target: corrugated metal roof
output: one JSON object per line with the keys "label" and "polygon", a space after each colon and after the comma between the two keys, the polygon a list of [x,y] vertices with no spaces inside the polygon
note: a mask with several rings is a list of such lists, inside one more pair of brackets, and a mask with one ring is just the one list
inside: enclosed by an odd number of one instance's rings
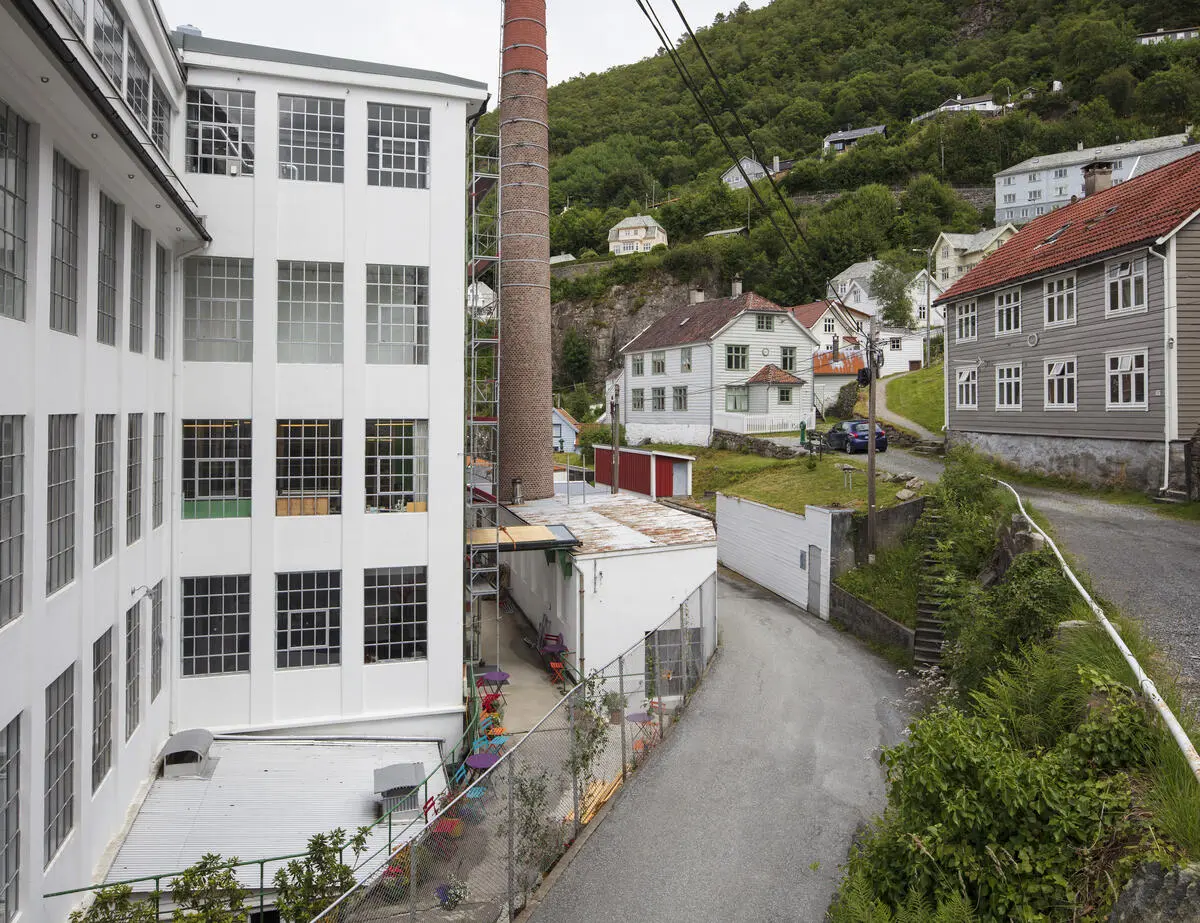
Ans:
{"label": "corrugated metal roof", "polygon": [[1186,145],[1189,140],[1187,133],[1081,149],[1034,157],[994,174],[999,177],[1035,170],[1087,164],[1092,162],[1146,154],[1157,151]]}
{"label": "corrugated metal roof", "polygon": [[824,141],[829,142],[841,140],[852,140],[864,137],[870,135],[886,133],[886,126],[882,125],[876,125],[863,128],[845,130],[832,133],[826,136]]}
{"label": "corrugated metal roof", "polygon": [[673,546],[716,544],[714,525],[709,520],[670,508],[645,498],[623,493],[583,502],[577,497],[569,506],[561,498],[533,501],[510,510],[528,523],[541,525],[562,524],[583,544],[572,553],[583,555]]}
{"label": "corrugated metal roof", "polygon": [[[400,762],[421,763],[429,773],[442,761],[438,743],[356,739],[288,739],[219,737],[211,746],[208,759],[216,761],[211,776],[155,779],[106,877],[108,882],[181,871],[211,852],[246,860],[304,852],[310,836],[340,827],[351,832],[378,819],[378,799],[373,790],[375,770]],[[248,889],[260,886],[258,866],[239,868],[238,878]],[[430,786],[430,795],[440,793],[447,785],[440,769]],[[387,839],[386,826],[371,841],[372,850]],[[267,864],[267,883],[285,862]]]}

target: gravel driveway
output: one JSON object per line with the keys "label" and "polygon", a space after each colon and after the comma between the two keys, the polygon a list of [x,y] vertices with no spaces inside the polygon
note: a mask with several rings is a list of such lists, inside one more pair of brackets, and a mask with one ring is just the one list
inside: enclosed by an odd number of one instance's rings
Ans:
{"label": "gravel driveway", "polygon": [[877,749],[898,740],[905,722],[896,704],[906,687],[893,669],[850,637],[741,579],[722,576],[720,587],[722,651],[680,726],[618,797],[611,810],[531,917],[533,923],[748,921],[822,921],[855,830],[885,806],[885,790]]}

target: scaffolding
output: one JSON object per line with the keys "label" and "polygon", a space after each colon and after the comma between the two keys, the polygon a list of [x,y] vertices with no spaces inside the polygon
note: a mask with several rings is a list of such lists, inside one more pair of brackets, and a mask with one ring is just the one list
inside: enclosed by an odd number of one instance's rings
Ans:
{"label": "scaffolding", "polygon": [[468,189],[469,229],[466,313],[466,374],[465,493],[464,656],[469,662],[483,662],[481,638],[484,605],[488,600],[499,601],[500,579],[498,533],[500,510],[498,495],[499,442],[500,244],[500,174],[499,135],[482,133],[474,123],[470,139],[471,175]]}

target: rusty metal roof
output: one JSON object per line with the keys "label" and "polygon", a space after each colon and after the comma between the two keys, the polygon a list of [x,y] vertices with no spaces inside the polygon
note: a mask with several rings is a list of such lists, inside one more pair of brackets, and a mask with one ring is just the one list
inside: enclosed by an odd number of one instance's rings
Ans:
{"label": "rusty metal roof", "polygon": [[584,504],[577,496],[569,506],[562,498],[549,498],[510,508],[511,512],[531,525],[564,525],[582,544],[571,553],[578,555],[599,554],[646,549],[715,544],[716,536],[714,526],[709,520],[670,508],[643,497],[623,493],[592,499]]}

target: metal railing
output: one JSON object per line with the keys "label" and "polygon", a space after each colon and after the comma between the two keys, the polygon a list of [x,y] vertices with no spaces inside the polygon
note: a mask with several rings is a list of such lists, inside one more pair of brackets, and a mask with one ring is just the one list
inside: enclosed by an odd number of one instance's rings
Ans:
{"label": "metal railing", "polygon": [[535,726],[507,751],[465,764],[476,773],[448,792],[437,812],[401,847],[374,859],[374,865],[360,882],[314,919],[323,923],[358,923],[370,920],[442,920],[446,909],[459,907],[464,919],[512,920],[580,832],[673,730],[717,649],[716,574],[693,591],[671,616],[604,667],[573,687]]}

